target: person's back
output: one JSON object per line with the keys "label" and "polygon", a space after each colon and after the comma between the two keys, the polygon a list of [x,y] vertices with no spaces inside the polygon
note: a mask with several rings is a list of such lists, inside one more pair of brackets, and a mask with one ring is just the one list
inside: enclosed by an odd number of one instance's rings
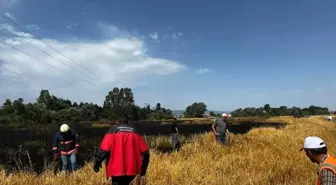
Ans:
{"label": "person's back", "polygon": [[110,160],[108,161],[107,176],[131,176],[136,175],[141,173],[141,165],[142,161],[141,157],[142,153],[148,150],[147,146],[143,140],[137,132],[132,126],[124,124],[120,124],[111,128],[106,136],[107,137],[111,137],[103,142],[102,141],[101,148],[103,149],[110,150]]}
{"label": "person's back", "polygon": [[215,120],[216,130],[217,134],[226,134],[227,126],[227,122],[220,118],[216,118]]}
{"label": "person's back", "polygon": [[125,123],[123,124],[119,124],[111,127],[107,133],[106,133],[100,146],[100,149],[97,154],[95,160],[94,170],[97,172],[99,170],[101,163],[104,159],[107,159],[106,176],[108,177],[112,177],[112,182],[118,184],[129,184],[135,177],[138,173],[142,176],[146,174],[147,168],[149,161],[149,150],[143,138],[139,134],[134,127]]}

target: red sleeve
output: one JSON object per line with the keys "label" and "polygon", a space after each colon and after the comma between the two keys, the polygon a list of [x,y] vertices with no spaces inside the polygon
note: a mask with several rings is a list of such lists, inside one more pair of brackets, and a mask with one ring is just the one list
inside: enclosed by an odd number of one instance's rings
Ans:
{"label": "red sleeve", "polygon": [[101,150],[110,152],[112,150],[113,146],[112,146],[114,138],[114,135],[116,134],[105,134],[105,135],[100,146]]}
{"label": "red sleeve", "polygon": [[140,136],[139,140],[140,144],[140,152],[142,153],[148,151],[149,149],[144,139]]}

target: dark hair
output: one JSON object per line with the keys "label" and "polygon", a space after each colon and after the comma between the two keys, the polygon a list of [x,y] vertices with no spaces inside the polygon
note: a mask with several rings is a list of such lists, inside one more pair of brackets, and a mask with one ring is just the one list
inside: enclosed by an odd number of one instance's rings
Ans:
{"label": "dark hair", "polygon": [[323,148],[310,149],[306,149],[309,150],[312,154],[316,155],[321,154],[327,154],[327,150],[328,152],[327,147],[323,147]]}
{"label": "dark hair", "polygon": [[118,119],[121,124],[127,124],[128,122],[128,116],[127,115],[123,115],[118,118]]}

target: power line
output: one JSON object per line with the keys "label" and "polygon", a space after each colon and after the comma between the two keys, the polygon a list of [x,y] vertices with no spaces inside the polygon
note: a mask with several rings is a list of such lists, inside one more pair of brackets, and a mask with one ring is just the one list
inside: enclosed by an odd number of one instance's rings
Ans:
{"label": "power line", "polygon": [[0,42],[20,52],[35,59],[36,60],[48,65],[53,68],[68,75],[78,79],[89,84],[97,86],[95,85],[97,84],[94,84],[83,79],[79,77],[72,75],[71,74],[61,70],[61,69],[58,68],[54,66],[49,64],[49,63],[43,61],[37,58],[36,58],[33,56],[15,47],[1,40],[0,41]]}
{"label": "power line", "polygon": [[[76,71],[81,74],[85,74],[83,73],[75,68],[74,68],[66,63],[58,59],[46,52],[42,50],[36,46],[29,42],[25,39],[22,38],[16,34],[9,30],[4,28],[4,27],[0,25],[0,28],[3,28],[1,29],[8,30],[6,31],[13,35],[17,37],[21,40],[22,40],[32,46],[36,48],[42,52],[48,55],[58,61],[62,63]],[[2,30],[0,29],[0,30],[1,32]]]}
{"label": "power line", "polygon": [[30,34],[35,38],[39,40],[39,41],[43,43],[58,53],[72,62],[78,65],[84,69],[88,72],[96,76],[97,76],[97,75],[86,68],[80,64],[74,61],[65,55],[60,52],[59,51],[48,44],[42,41],[39,37],[35,36],[30,32],[18,24],[14,21],[7,17],[5,14],[1,13],[0,13],[2,16],[17,26],[22,29],[26,32]]}

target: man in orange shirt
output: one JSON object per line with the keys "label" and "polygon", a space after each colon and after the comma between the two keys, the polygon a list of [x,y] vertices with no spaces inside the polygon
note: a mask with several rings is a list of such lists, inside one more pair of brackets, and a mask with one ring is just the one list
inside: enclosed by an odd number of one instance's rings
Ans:
{"label": "man in orange shirt", "polygon": [[336,183],[336,159],[335,157],[328,154],[327,153],[327,147],[325,143],[321,138],[314,136],[310,136],[305,138],[303,147],[300,151],[304,150],[307,156],[312,162],[317,164],[319,165],[317,173],[318,175],[318,180],[317,185],[335,185]]}

